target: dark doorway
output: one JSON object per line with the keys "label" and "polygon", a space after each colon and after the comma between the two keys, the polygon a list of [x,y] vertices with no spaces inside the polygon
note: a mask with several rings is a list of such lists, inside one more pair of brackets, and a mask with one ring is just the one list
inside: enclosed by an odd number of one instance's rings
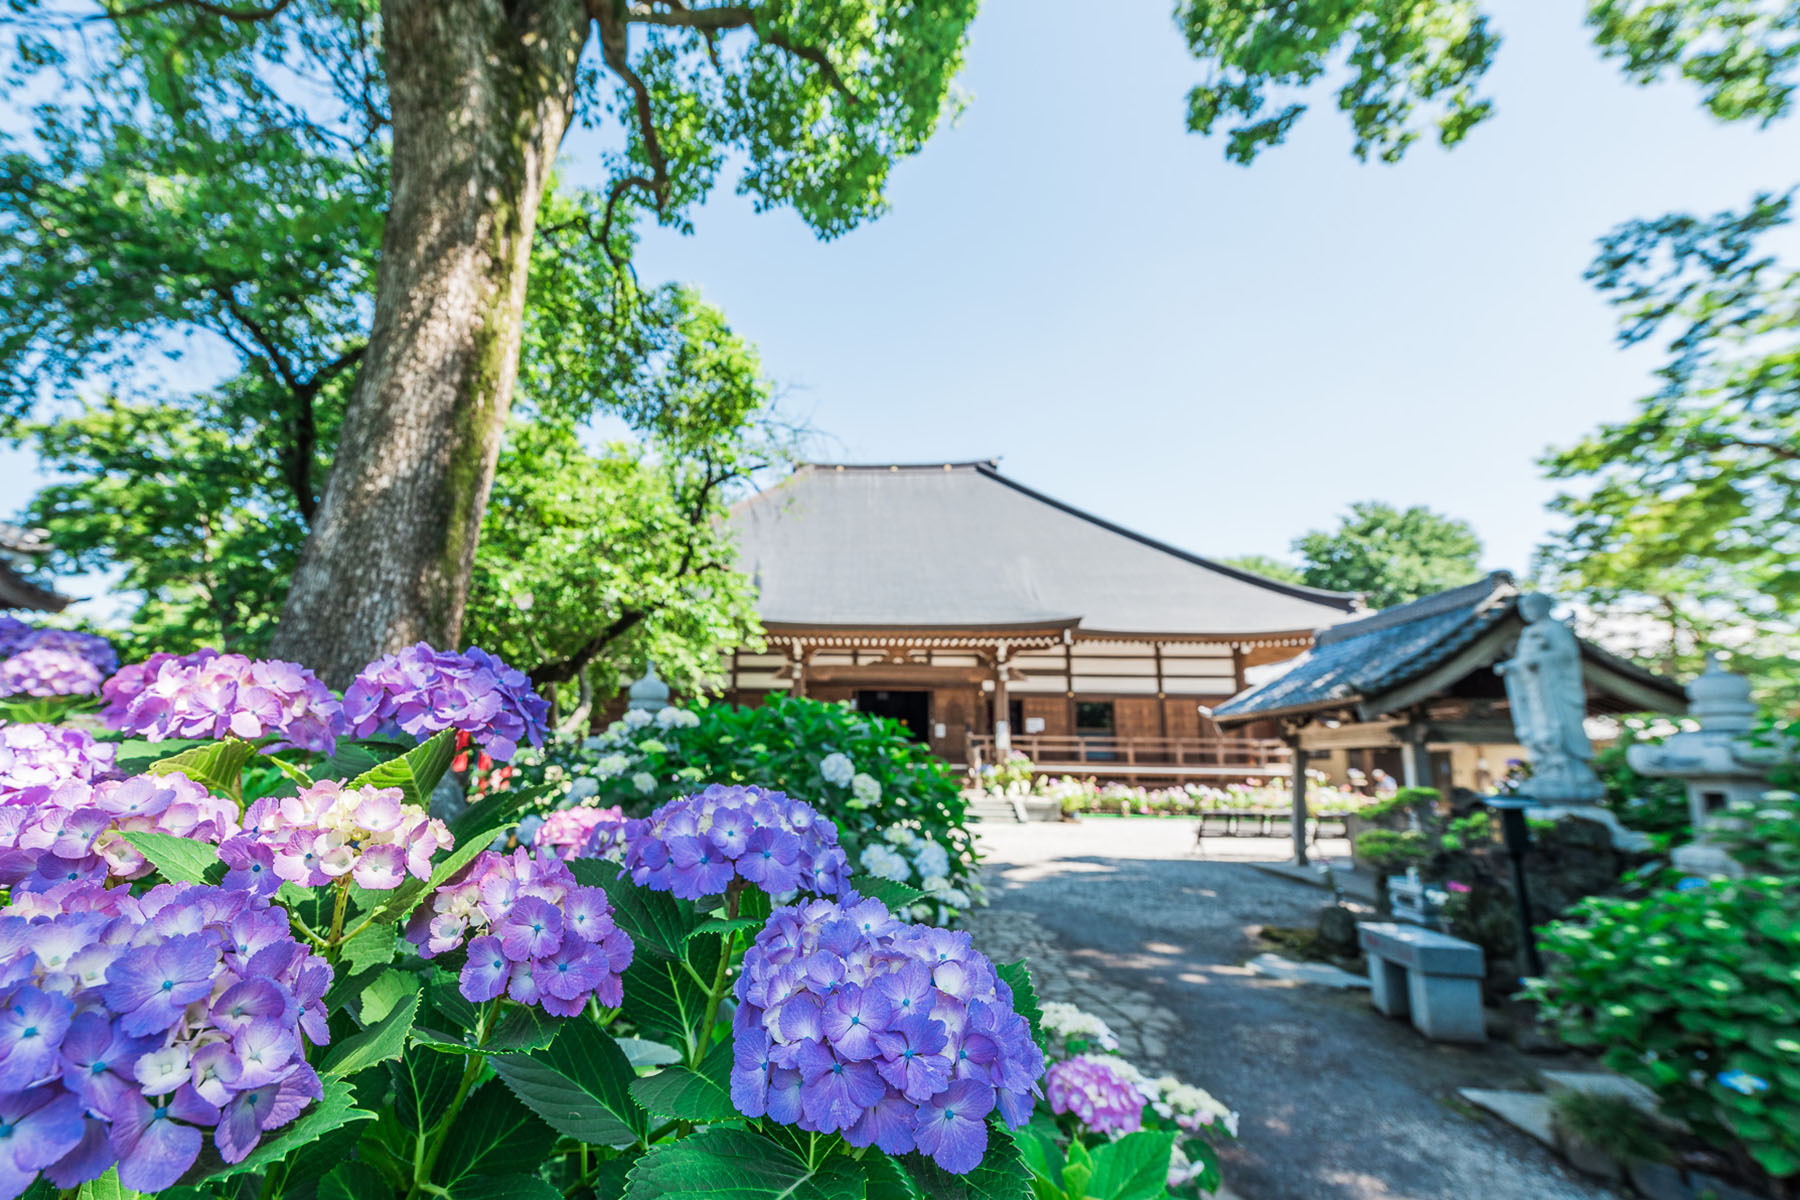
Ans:
{"label": "dark doorway", "polygon": [[860,690],[855,693],[856,707],[860,712],[891,718],[906,726],[915,740],[929,744],[930,692],[923,690]]}

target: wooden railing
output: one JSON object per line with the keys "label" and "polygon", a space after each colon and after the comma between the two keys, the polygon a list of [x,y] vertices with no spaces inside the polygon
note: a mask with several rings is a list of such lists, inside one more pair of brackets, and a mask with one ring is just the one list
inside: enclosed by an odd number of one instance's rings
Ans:
{"label": "wooden railing", "polygon": [[[1011,750],[1029,757],[1036,773],[1108,776],[1230,777],[1280,775],[1291,770],[1291,749],[1280,740],[1233,737],[1131,737],[1072,735],[1016,734],[1011,737]],[[976,770],[998,761],[993,735],[970,734],[968,740],[969,765]]]}

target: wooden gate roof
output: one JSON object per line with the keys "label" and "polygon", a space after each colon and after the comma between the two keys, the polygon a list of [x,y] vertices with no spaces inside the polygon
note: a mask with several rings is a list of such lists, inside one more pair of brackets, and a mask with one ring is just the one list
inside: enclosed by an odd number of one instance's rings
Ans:
{"label": "wooden gate roof", "polygon": [[974,628],[1067,625],[1084,637],[1306,634],[1344,619],[1355,607],[1355,596],[1272,581],[1178,549],[1042,494],[1002,475],[991,461],[923,465],[803,465],[790,478],[741,504],[733,514],[742,567],[759,589],[759,613],[770,627]]}

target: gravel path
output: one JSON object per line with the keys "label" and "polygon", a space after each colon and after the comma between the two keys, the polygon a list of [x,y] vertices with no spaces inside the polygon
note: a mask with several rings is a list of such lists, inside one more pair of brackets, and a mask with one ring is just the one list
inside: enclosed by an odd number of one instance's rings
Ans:
{"label": "gravel path", "polygon": [[1041,997],[1071,1002],[1102,1015],[1121,1036],[1122,1050],[1150,1074],[1170,1072],[1206,1088],[1241,1113],[1240,1142],[1225,1151],[1227,1186],[1247,1200],[1602,1200],[1614,1194],[1577,1176],[1531,1139],[1473,1114],[1455,1094],[1458,1086],[1524,1087],[1537,1062],[1501,1045],[1464,1049],[1427,1043],[1406,1024],[1376,1015],[1362,991],[1344,993],[1274,981],[1240,965],[1254,954],[1247,930],[1262,924],[1310,924],[1325,893],[1218,855],[1278,857],[1285,845],[1207,842],[1208,860],[1195,856],[1191,821],[1092,819],[1075,825],[983,825],[984,878],[992,904],[971,922],[979,946],[999,960],[1028,957]]}

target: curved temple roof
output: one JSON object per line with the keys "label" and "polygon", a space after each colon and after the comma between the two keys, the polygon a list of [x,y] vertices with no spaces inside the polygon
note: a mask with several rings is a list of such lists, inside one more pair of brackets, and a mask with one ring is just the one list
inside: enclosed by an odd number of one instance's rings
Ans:
{"label": "curved temple roof", "polygon": [[[1281,675],[1239,694],[1213,712],[1225,725],[1259,718],[1353,711],[1365,721],[1394,710],[1393,698],[1437,672],[1491,670],[1492,662],[1511,652],[1510,640],[1522,622],[1516,609],[1521,592],[1510,574],[1501,570],[1473,583],[1393,607],[1319,633],[1314,646]],[[1678,684],[1617,657],[1585,640],[1581,644],[1585,674],[1592,686],[1619,698],[1616,711],[1685,712],[1685,697]]]}
{"label": "curved temple roof", "polygon": [[1122,528],[1008,479],[990,462],[917,465],[804,465],[786,480],[738,506],[732,519],[740,543],[740,565],[757,582],[761,618],[768,624],[882,627],[969,627],[1078,622],[1082,634],[1252,635],[1311,631],[1343,620],[1356,604],[1351,595],[1281,583],[1219,564]]}

